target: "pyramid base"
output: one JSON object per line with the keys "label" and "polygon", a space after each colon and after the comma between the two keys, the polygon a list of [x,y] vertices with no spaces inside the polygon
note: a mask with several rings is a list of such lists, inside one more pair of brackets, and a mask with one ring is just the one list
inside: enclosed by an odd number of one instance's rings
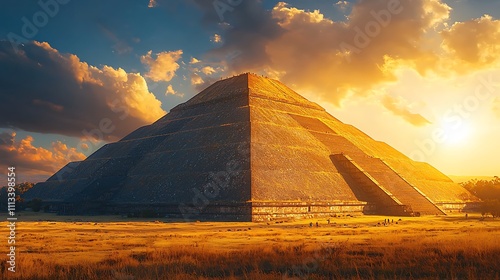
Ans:
{"label": "pyramid base", "polygon": [[480,212],[480,210],[482,202],[459,202],[454,201],[450,202],[439,202],[435,204],[440,207],[442,209],[447,213],[466,212]]}
{"label": "pyramid base", "polygon": [[145,217],[168,218],[173,220],[186,221],[251,221],[255,222],[279,220],[318,218],[323,217],[334,217],[338,215],[362,215],[368,203],[359,201],[347,202],[273,202],[209,202],[205,204],[200,200],[200,205],[186,204],[141,204],[137,203],[129,204],[115,204],[81,203],[79,204],[50,202],[47,208],[60,215],[120,215],[128,217]]}
{"label": "pyramid base", "polygon": [[[326,218],[347,215],[376,215],[399,216],[414,216],[409,212],[404,212],[404,208],[383,208],[374,204],[361,201],[308,202],[272,201],[232,202],[209,202],[205,204],[195,205],[169,203],[157,204],[150,204],[128,203],[118,204],[82,203],[74,204],[66,202],[45,202],[43,207],[46,211],[56,213],[60,215],[120,215],[126,217],[167,218],[176,221],[251,221],[255,222],[321,218]],[[441,202],[437,204],[447,212],[460,212],[477,211],[480,204],[476,203]]]}

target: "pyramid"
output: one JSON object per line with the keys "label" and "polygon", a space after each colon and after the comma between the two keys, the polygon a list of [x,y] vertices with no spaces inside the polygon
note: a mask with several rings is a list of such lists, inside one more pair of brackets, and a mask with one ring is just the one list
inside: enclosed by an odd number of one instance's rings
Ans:
{"label": "pyramid", "polygon": [[444,214],[448,211],[466,209],[478,201],[475,197],[429,164],[412,160],[385,143],[374,140],[353,126],[343,123],[325,111],[321,106],[306,99],[278,81],[247,73],[216,82],[186,102],[174,107],[169,113],[152,124],[139,128],[117,142],[106,144],[83,161],[69,163],[45,182],[39,183],[24,195],[25,200],[39,198],[53,210],[63,214],[107,214],[150,215],[186,219],[260,221],[285,218],[300,218],[323,217],[344,213],[355,213],[393,215],[405,215]]}

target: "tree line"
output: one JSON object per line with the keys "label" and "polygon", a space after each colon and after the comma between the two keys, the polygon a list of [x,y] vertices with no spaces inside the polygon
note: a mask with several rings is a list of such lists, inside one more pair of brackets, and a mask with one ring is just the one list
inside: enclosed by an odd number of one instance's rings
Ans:
{"label": "tree line", "polygon": [[460,184],[474,195],[482,200],[483,202],[480,209],[483,215],[491,214],[494,217],[500,217],[500,179],[497,175],[493,179],[489,180],[479,180],[475,179],[464,182]]}
{"label": "tree line", "polygon": [[[26,203],[21,196],[27,191],[32,188],[36,184],[29,182],[25,182],[14,185],[16,196],[16,210],[23,210],[26,208],[32,208],[33,211],[37,212],[41,210],[41,200],[35,199]],[[0,188],[0,208],[2,212],[6,212],[8,207],[7,193],[7,186],[3,186],[5,187]]]}

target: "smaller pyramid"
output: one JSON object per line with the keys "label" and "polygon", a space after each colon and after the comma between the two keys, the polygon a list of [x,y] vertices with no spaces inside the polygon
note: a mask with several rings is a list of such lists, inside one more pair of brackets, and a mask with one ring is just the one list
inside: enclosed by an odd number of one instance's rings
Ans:
{"label": "smaller pyramid", "polygon": [[83,161],[70,163],[44,182],[38,184],[24,195],[25,199],[39,198],[61,214],[104,214],[150,215],[189,219],[258,221],[285,218],[326,217],[342,213],[356,213],[394,215],[407,215],[444,214],[448,211],[472,208],[478,200],[467,191],[427,163],[415,162],[385,143],[376,141],[354,127],[343,123],[325,111],[321,106],[306,99],[278,81],[251,74],[241,74],[215,83],[152,124],[139,128],[119,141],[107,144]]}

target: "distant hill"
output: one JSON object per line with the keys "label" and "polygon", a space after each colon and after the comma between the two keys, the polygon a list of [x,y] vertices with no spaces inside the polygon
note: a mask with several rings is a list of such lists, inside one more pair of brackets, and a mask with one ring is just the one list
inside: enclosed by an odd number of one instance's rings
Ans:
{"label": "distant hill", "polygon": [[454,181],[456,183],[460,183],[469,181],[473,179],[484,180],[491,180],[495,177],[491,176],[462,176],[448,175],[448,177]]}

